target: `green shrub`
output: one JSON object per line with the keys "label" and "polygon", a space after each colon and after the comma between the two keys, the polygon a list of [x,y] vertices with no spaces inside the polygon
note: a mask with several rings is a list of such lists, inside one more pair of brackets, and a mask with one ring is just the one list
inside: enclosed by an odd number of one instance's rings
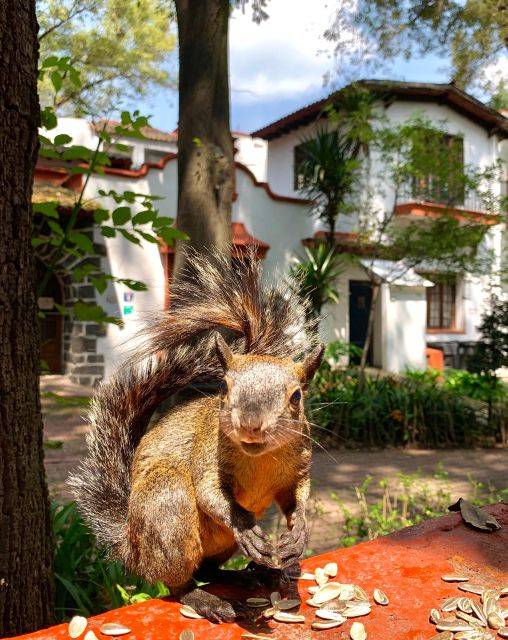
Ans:
{"label": "green shrub", "polygon": [[405,376],[390,375],[377,377],[366,375],[364,384],[360,389],[357,368],[342,369],[335,366],[329,359],[325,360],[313,382],[307,402],[312,421],[321,427],[331,431],[342,444],[383,447],[387,446],[418,445],[432,447],[487,445],[505,441],[505,402],[499,402],[490,410],[482,398],[482,380],[468,379],[468,389],[476,395],[468,397],[464,395],[465,379],[455,375],[443,384],[439,383],[439,373],[430,371],[422,372],[411,372]]}

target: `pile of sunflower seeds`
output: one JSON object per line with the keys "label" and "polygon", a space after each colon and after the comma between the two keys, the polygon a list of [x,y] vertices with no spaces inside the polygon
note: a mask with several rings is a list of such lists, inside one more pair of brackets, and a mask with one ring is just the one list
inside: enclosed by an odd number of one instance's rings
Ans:
{"label": "pile of sunflower seeds", "polygon": [[[316,617],[311,624],[313,630],[324,630],[338,627],[348,620],[369,615],[373,605],[364,589],[358,585],[340,583],[333,580],[337,575],[338,568],[336,563],[329,563],[323,567],[317,568],[314,573],[304,573],[294,578],[316,582],[307,589],[311,597],[306,601],[308,605],[316,609],[315,613]],[[246,605],[251,608],[258,608],[263,610],[259,616],[266,620],[271,619],[276,622],[290,624],[305,623],[306,617],[294,612],[301,604],[301,599],[282,599],[280,592],[273,592],[269,598],[257,597],[247,598]],[[350,629],[350,640],[367,640],[367,633],[362,622],[354,621]],[[389,599],[381,589],[374,589],[373,600],[377,605],[384,606],[389,605]],[[185,618],[203,618],[190,607],[184,605],[180,608],[180,612]],[[245,633],[241,636],[246,640],[268,640],[268,636]],[[183,631],[180,640],[187,640],[187,636],[183,637]]]}
{"label": "pile of sunflower seeds", "polygon": [[[82,616],[74,616],[69,623],[68,628],[68,632],[71,639],[75,639],[82,635],[82,634],[86,629],[88,625],[88,620]],[[105,623],[99,628],[100,633],[107,636],[121,636],[130,633],[131,629],[122,624],[116,623]],[[99,640],[93,630],[88,630],[83,640]]]}
{"label": "pile of sunflower seeds", "polygon": [[498,589],[492,589],[483,585],[470,583],[468,577],[457,574],[442,575],[443,582],[457,583],[458,590],[463,593],[446,599],[441,606],[441,610],[432,609],[430,613],[430,621],[436,625],[437,635],[432,636],[431,640],[493,640],[497,637],[502,638],[508,638],[508,628],[505,623],[508,618],[508,607],[502,608],[500,601],[501,597],[508,595],[508,588]]}

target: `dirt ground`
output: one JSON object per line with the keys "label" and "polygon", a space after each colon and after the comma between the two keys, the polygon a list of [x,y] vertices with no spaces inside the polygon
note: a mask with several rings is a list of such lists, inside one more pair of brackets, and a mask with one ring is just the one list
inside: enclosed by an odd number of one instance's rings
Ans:
{"label": "dirt ground", "polygon": [[[316,447],[314,452],[312,473],[313,489],[308,511],[311,528],[309,547],[315,553],[320,553],[339,547],[339,538],[343,516],[337,501],[331,498],[334,492],[348,509],[357,510],[358,506],[353,487],[360,485],[369,473],[374,478],[369,490],[369,500],[375,500],[381,497],[382,491],[378,483],[382,478],[394,479],[399,472],[410,474],[420,471],[430,489],[437,489],[443,486],[440,470],[445,469],[448,473],[448,488],[453,500],[470,493],[470,478],[485,484],[491,483],[496,489],[508,488],[508,451],[503,449],[429,450],[384,450],[367,451],[337,450],[323,451]],[[45,437],[50,443],[61,442],[61,448],[45,448],[46,469],[51,495],[56,498],[69,499],[70,495],[64,481],[68,474],[78,463],[85,451],[84,435],[87,429],[84,417],[87,407],[60,405],[52,399],[42,397]],[[41,392],[54,392],[68,399],[89,395],[91,390],[72,385],[64,378],[59,376],[42,377]],[[274,529],[281,524],[276,509],[271,509],[265,518],[265,527]]]}

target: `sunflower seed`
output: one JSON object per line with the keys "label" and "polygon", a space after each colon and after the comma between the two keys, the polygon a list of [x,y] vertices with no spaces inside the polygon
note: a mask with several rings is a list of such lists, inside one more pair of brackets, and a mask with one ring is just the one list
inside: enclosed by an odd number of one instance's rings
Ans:
{"label": "sunflower seed", "polygon": [[99,630],[103,635],[114,636],[118,636],[127,634],[131,632],[131,629],[122,624],[114,623],[106,623],[101,626]]}
{"label": "sunflower seed", "polygon": [[84,637],[84,640],[98,640],[97,636],[94,632],[93,630],[88,630]]}
{"label": "sunflower seed", "polygon": [[453,637],[457,640],[482,640],[483,636],[483,632],[479,630],[473,630],[471,631],[464,631],[456,633]]}
{"label": "sunflower seed", "polygon": [[282,598],[280,593],[278,592],[272,592],[270,595],[270,599],[272,606],[275,606],[277,602],[279,602]]}
{"label": "sunflower seed", "polygon": [[314,574],[314,578],[316,582],[320,587],[328,582],[328,577],[325,573],[324,569],[320,567],[319,567],[315,570]]}
{"label": "sunflower seed", "polygon": [[353,585],[354,589],[354,598],[357,602],[359,600],[368,602],[369,598],[368,595],[363,588],[357,585]]}
{"label": "sunflower seed", "polygon": [[436,624],[438,620],[440,620],[441,617],[439,612],[437,609],[433,608],[434,609],[431,609],[429,617],[431,622],[435,624]]}
{"label": "sunflower seed", "polygon": [[441,575],[441,579],[446,582],[465,582],[469,580],[469,578],[463,575],[457,574],[446,574],[442,576]]}
{"label": "sunflower seed", "polygon": [[277,602],[274,606],[275,609],[284,611],[293,609],[300,606],[302,602],[298,599],[289,599],[287,600],[281,600]]}
{"label": "sunflower seed", "polygon": [[74,639],[79,637],[85,630],[88,624],[88,622],[86,618],[82,616],[74,616],[70,621],[68,627],[68,631],[70,638]]}
{"label": "sunflower seed", "polygon": [[491,629],[499,629],[505,626],[505,622],[504,620],[499,614],[495,613],[490,613],[490,614],[487,619],[488,625]]}
{"label": "sunflower seed", "polygon": [[332,620],[336,621],[345,622],[347,618],[334,611],[322,609],[316,610],[316,616],[322,619],[327,620]]}
{"label": "sunflower seed", "polygon": [[500,611],[500,615],[506,620],[508,617],[508,608],[501,608]]}
{"label": "sunflower seed", "polygon": [[315,602],[313,598],[309,598],[311,599],[306,600],[306,604],[312,607],[314,607],[318,608],[321,606],[320,604]]}
{"label": "sunflower seed", "polygon": [[270,600],[266,599],[268,598],[262,598],[253,597],[245,599],[248,606],[254,608],[265,607],[270,605]]}
{"label": "sunflower seed", "polygon": [[443,631],[431,637],[429,640],[453,640],[454,636],[453,632],[447,631]]}
{"label": "sunflower seed", "polygon": [[346,601],[346,606],[351,608],[351,607],[355,606],[364,605],[371,607],[373,607],[372,606],[371,602],[367,599],[368,600],[358,600],[354,599],[356,600],[350,600]]}
{"label": "sunflower seed", "polygon": [[364,625],[359,622],[354,622],[351,627],[350,632],[350,636],[351,640],[366,640],[367,636]]}
{"label": "sunflower seed", "polygon": [[455,632],[473,630],[474,628],[469,624],[462,620],[456,619],[457,620],[445,619],[440,619],[436,624],[437,630],[442,631],[450,631]]}
{"label": "sunflower seed", "polygon": [[314,595],[318,590],[319,592],[320,587],[317,585],[313,586],[308,587],[307,591],[311,594]]}
{"label": "sunflower seed", "polygon": [[373,598],[376,603],[380,605],[385,606],[389,604],[389,600],[385,593],[380,589],[375,589],[373,593]]}
{"label": "sunflower seed", "polygon": [[488,599],[493,599],[497,601],[498,600],[500,596],[500,592],[496,590],[492,589],[484,589],[483,593],[481,595],[481,601],[484,602]]}
{"label": "sunflower seed", "polygon": [[344,611],[347,605],[347,601],[342,600],[338,599],[334,599],[325,603],[321,607],[321,609],[324,609],[337,612],[341,612]]}
{"label": "sunflower seed", "polygon": [[185,629],[180,633],[179,640],[194,640],[195,637],[193,631],[189,629]]}
{"label": "sunflower seed", "polygon": [[301,615],[292,614],[284,611],[277,611],[273,617],[276,621],[280,622],[291,623],[300,623],[305,622],[305,616]]}
{"label": "sunflower seed", "polygon": [[342,622],[329,620],[327,621],[321,620],[323,621],[315,621],[311,623],[311,628],[315,630],[322,630],[334,628],[339,626],[343,623]]}
{"label": "sunflower seed", "polygon": [[458,589],[462,591],[473,593],[478,595],[482,595],[483,591],[485,590],[483,586],[482,585],[466,583],[460,583],[462,584],[458,584]]}
{"label": "sunflower seed", "polygon": [[318,605],[337,598],[342,595],[343,587],[346,586],[336,582],[331,582],[324,585],[313,595],[313,599]]}
{"label": "sunflower seed", "polygon": [[241,634],[241,638],[244,638],[250,640],[270,640],[269,636],[264,636],[253,634],[247,633]]}
{"label": "sunflower seed", "polygon": [[340,598],[344,600],[352,600],[355,596],[355,585],[347,584],[343,584],[342,587],[341,591]]}
{"label": "sunflower seed", "polygon": [[477,602],[472,600],[471,603],[472,613],[474,613],[479,620],[480,622],[483,626],[487,626],[487,620],[482,607],[480,603]]}
{"label": "sunflower seed", "polygon": [[202,616],[196,612],[193,608],[186,605],[184,605],[180,607],[180,613],[185,617],[195,619],[203,619],[203,616]]}
{"label": "sunflower seed", "polygon": [[306,572],[299,576],[299,579],[304,580],[310,580],[314,581],[315,579],[315,575],[314,573],[310,573]]}
{"label": "sunflower seed", "polygon": [[481,626],[485,626],[482,621],[471,615],[462,611],[457,611],[456,614],[457,619],[459,619],[463,620],[472,626],[476,628],[480,627]]}
{"label": "sunflower seed", "polygon": [[503,627],[498,630],[498,635],[502,638],[508,638],[508,627]]}
{"label": "sunflower seed", "polygon": [[337,563],[333,562],[329,563],[327,563],[324,568],[324,572],[327,576],[332,578],[336,577],[338,571],[338,567]]}
{"label": "sunflower seed", "polygon": [[441,607],[441,611],[446,612],[448,612],[455,611],[457,607],[459,598],[457,597],[451,597],[446,599],[443,603]]}
{"label": "sunflower seed", "polygon": [[348,607],[341,613],[348,618],[359,617],[367,615],[371,612],[371,607],[367,605],[357,605],[355,606]]}
{"label": "sunflower seed", "polygon": [[461,597],[463,598],[459,598],[457,604],[457,608],[465,613],[469,613],[468,614],[472,613],[471,599],[466,597]]}
{"label": "sunflower seed", "polygon": [[263,618],[267,619],[271,619],[275,614],[278,610],[278,609],[274,607],[270,607],[270,608],[264,610],[262,613]]}

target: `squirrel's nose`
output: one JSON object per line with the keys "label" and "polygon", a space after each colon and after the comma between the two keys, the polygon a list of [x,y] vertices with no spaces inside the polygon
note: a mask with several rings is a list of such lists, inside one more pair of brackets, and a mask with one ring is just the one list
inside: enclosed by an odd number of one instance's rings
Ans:
{"label": "squirrel's nose", "polygon": [[240,422],[243,429],[253,433],[261,432],[264,428],[264,421],[262,417],[256,413],[246,412],[242,414]]}

